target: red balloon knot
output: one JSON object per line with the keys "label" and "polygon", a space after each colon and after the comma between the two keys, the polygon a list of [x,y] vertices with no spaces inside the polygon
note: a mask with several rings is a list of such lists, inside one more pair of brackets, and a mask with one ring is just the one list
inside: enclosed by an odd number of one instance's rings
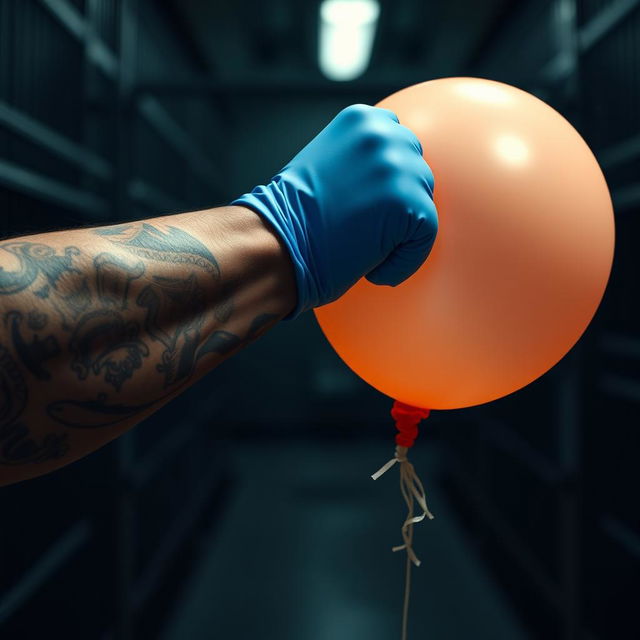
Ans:
{"label": "red balloon knot", "polygon": [[403,446],[409,448],[413,445],[418,433],[418,426],[421,421],[429,416],[431,410],[411,406],[396,400],[392,408],[391,413],[399,433],[396,436],[396,445]]}

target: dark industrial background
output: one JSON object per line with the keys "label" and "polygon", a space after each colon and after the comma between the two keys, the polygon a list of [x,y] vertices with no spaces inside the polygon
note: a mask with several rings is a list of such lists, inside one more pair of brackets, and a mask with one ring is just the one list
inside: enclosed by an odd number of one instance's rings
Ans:
{"label": "dark industrial background", "polygon": [[[640,638],[640,422],[640,0],[384,0],[369,71],[352,83],[324,80],[317,66],[318,2],[298,0],[0,0],[0,215],[3,236],[216,206],[268,179],[342,107],[358,101],[372,104],[402,86],[436,77],[467,74],[505,81],[536,93],[568,117],[593,148],[606,174],[616,207],[617,247],[610,285],[594,323],[571,353],[542,379],[510,397],[480,408],[434,414],[424,426],[413,457],[426,485],[437,520],[415,528],[415,544],[423,565],[414,571],[410,629],[412,640],[502,639],[623,640]],[[399,543],[403,506],[394,472],[373,483],[368,476],[393,454],[389,402],[349,372],[326,343],[311,313],[279,326],[121,440],[57,473],[0,490],[0,639],[51,638],[98,639],[378,640],[399,638],[404,558],[389,549]]]}

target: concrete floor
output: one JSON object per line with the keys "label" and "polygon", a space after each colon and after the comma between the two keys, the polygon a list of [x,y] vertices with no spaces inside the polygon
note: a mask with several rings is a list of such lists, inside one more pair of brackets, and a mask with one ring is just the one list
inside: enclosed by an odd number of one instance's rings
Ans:
{"label": "concrete floor", "polygon": [[[396,466],[375,482],[369,476],[393,455],[392,438],[388,446],[377,443],[299,443],[287,444],[241,443],[231,446],[232,466],[240,479],[225,517],[206,543],[204,554],[169,622],[162,640],[255,640],[400,640],[405,554],[391,552],[391,547],[401,543],[400,528],[406,509],[400,493]],[[428,450],[426,438],[417,444],[413,459],[426,490],[429,505],[437,519],[415,526],[414,547],[423,565],[412,570],[409,640],[519,640],[527,637],[451,512],[451,508],[435,481],[438,451]]]}

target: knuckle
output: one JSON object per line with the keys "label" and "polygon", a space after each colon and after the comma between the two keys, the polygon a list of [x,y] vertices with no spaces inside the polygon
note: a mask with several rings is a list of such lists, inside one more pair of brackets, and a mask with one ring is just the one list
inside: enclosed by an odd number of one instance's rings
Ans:
{"label": "knuckle", "polygon": [[399,180],[404,177],[405,178],[411,174],[411,170],[408,170],[407,155],[400,149],[391,145],[382,156],[382,163],[386,168],[387,174],[392,178]]}
{"label": "knuckle", "polygon": [[368,114],[372,107],[364,104],[353,104],[343,109],[340,113],[341,118],[346,121],[350,121],[354,123],[358,122],[366,118]]}

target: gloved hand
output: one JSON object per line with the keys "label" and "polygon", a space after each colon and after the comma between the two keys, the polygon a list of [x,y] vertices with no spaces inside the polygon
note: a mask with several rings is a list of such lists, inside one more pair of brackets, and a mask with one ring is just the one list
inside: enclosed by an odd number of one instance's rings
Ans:
{"label": "gloved hand", "polygon": [[374,284],[395,286],[414,273],[428,256],[437,233],[437,214],[432,198],[434,183],[433,173],[423,159],[420,142],[410,130],[400,124],[394,113],[388,110],[364,105],[353,105],[343,110],[266,185],[259,185],[230,204],[250,207],[264,217],[281,237],[290,252],[297,281],[298,297],[296,308],[287,318],[293,318],[303,311],[335,300],[364,275]]}

